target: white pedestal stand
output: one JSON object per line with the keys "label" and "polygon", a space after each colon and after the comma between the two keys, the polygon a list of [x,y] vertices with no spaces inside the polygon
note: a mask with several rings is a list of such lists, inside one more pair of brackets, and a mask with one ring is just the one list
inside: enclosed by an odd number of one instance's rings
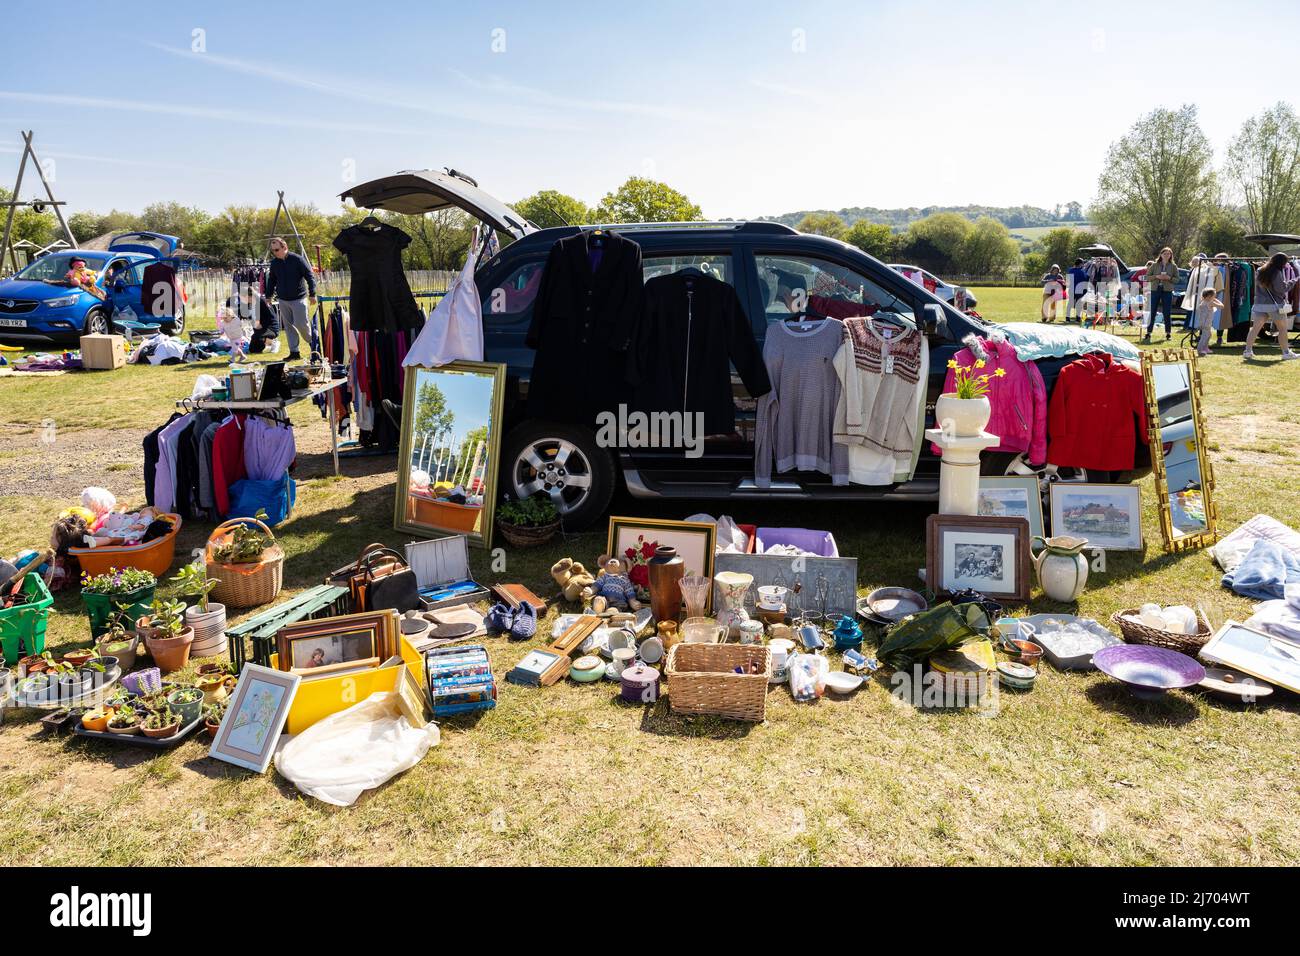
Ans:
{"label": "white pedestal stand", "polygon": [[973,437],[958,437],[947,435],[940,427],[925,430],[925,438],[941,448],[941,461],[939,503],[939,514],[978,515],[979,460],[981,451],[997,444],[1002,440],[997,436],[984,431]]}

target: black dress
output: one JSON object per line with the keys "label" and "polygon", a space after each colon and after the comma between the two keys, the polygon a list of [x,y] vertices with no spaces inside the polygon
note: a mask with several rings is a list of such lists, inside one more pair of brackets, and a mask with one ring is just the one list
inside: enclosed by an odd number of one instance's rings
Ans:
{"label": "black dress", "polygon": [[733,364],[751,397],[757,398],[772,390],[767,370],[748,318],[733,287],[696,269],[688,269],[650,280],[645,286],[645,309],[635,342],[629,354],[628,377],[634,388],[634,406],[641,411],[703,412],[705,435],[725,435],[735,432],[735,413],[730,370]]}
{"label": "black dress", "polygon": [[643,287],[640,245],[609,231],[597,235],[588,231],[556,241],[549,254],[535,301],[526,343],[536,350],[528,391],[528,416],[554,422],[593,425],[599,411],[616,412],[618,404],[627,400],[626,355],[642,313]]}
{"label": "black dress", "polygon": [[347,256],[351,273],[351,282],[349,307],[351,329],[358,331],[395,331],[420,329],[424,323],[424,317],[409,287],[401,261],[401,250],[411,242],[411,238],[401,230],[385,223],[373,226],[358,224],[344,229],[334,240],[333,245]]}

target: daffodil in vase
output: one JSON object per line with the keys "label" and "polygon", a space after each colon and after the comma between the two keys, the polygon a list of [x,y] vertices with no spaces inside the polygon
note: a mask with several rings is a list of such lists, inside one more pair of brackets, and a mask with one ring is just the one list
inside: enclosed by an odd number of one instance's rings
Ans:
{"label": "daffodil in vase", "polygon": [[991,418],[991,407],[988,396],[989,383],[992,378],[1005,376],[1005,369],[999,368],[991,373],[978,374],[987,364],[985,360],[977,358],[972,365],[964,366],[952,358],[948,363],[948,367],[953,373],[953,391],[942,394],[936,402],[936,424],[947,435],[960,438],[980,436]]}

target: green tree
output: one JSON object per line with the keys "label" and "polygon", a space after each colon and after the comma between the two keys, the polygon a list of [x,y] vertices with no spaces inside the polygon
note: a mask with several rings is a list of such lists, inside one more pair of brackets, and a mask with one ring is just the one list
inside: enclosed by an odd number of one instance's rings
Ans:
{"label": "green tree", "polygon": [[1006,226],[991,217],[984,216],[977,220],[962,244],[955,263],[960,271],[966,275],[1003,277],[1009,274],[1019,262],[1020,254],[1019,245],[1012,239]]}
{"label": "green tree", "polygon": [[916,221],[909,227],[902,245],[904,257],[914,264],[938,273],[952,273],[973,228],[972,223],[965,216],[951,212],[934,213]]}
{"label": "green tree", "polygon": [[388,214],[383,217],[385,221],[407,233],[412,239],[403,256],[404,265],[409,269],[458,270],[463,266],[470,244],[475,220],[458,209],[444,209],[432,213],[417,215]]}
{"label": "green tree", "polygon": [[422,438],[429,435],[440,436],[454,425],[455,415],[447,406],[446,397],[440,388],[432,382],[427,382],[419,387],[413,424],[413,434]]}
{"label": "green tree", "polygon": [[[1097,242],[1097,237],[1091,231],[1067,227],[1058,227],[1044,234],[1041,240],[1041,248],[1033,251],[1042,251],[1045,268],[1055,263],[1068,271],[1079,254],[1078,249]],[[1040,269],[1036,266],[1031,267],[1027,257],[1022,266],[1027,274],[1045,272],[1046,268]]]}
{"label": "green tree", "polygon": [[1138,120],[1125,136],[1110,146],[1098,186],[1098,199],[1092,217],[1101,233],[1123,258],[1132,261],[1146,261],[1152,251],[1169,245],[1180,259],[1206,215],[1217,204],[1217,182],[1213,167],[1213,150],[1198,121],[1196,106],[1186,105],[1177,110],[1158,108]]}
{"label": "green tree", "polygon": [[799,232],[823,236],[842,240],[847,230],[847,226],[844,220],[838,215],[832,212],[810,212],[802,218],[795,227]]}
{"label": "green tree", "polygon": [[883,261],[888,262],[894,259],[898,250],[899,238],[888,225],[860,220],[849,227],[841,238],[846,242]]}
{"label": "green tree", "polygon": [[139,224],[137,228],[179,237],[188,249],[190,242],[196,241],[203,226],[211,217],[203,210],[192,206],[188,207],[173,201],[153,203],[145,207],[137,219]]}
{"label": "green tree", "polygon": [[136,230],[142,228],[139,217],[135,214],[114,209],[104,215],[89,211],[80,211],[71,215],[68,220],[69,226],[80,243],[108,234],[118,233]]}
{"label": "green tree", "polygon": [[1239,215],[1228,209],[1216,209],[1209,214],[1201,224],[1197,238],[1197,249],[1212,255],[1223,252],[1231,256],[1242,256],[1251,257],[1264,255],[1265,251],[1263,247],[1245,239],[1248,231]]}
{"label": "green tree", "polygon": [[1248,225],[1254,233],[1294,233],[1300,226],[1300,121],[1290,104],[1279,102],[1273,107],[1246,121],[1228,148],[1226,169],[1229,180],[1243,201]]}
{"label": "green tree", "polygon": [[555,190],[542,190],[512,204],[513,208],[525,218],[541,228],[569,225],[579,225],[594,222],[594,211],[579,199]]}
{"label": "green tree", "polygon": [[703,218],[701,209],[684,195],[666,184],[642,177],[631,177],[623,184],[601,200],[594,217],[596,221],[615,223],[697,221]]}

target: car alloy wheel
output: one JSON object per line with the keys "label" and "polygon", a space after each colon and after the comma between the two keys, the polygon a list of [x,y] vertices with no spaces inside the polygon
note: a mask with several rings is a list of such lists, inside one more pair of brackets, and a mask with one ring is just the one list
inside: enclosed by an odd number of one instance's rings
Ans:
{"label": "car alloy wheel", "polygon": [[562,517],[581,509],[591,494],[593,479],[592,465],[582,450],[574,443],[562,438],[540,438],[527,443],[516,455],[510,471],[513,494],[519,499],[530,497],[540,492],[548,495]]}
{"label": "car alloy wheel", "polygon": [[95,309],[87,317],[85,329],[85,334],[94,335],[100,335],[109,333],[110,329],[109,322],[107,315],[102,309]]}

